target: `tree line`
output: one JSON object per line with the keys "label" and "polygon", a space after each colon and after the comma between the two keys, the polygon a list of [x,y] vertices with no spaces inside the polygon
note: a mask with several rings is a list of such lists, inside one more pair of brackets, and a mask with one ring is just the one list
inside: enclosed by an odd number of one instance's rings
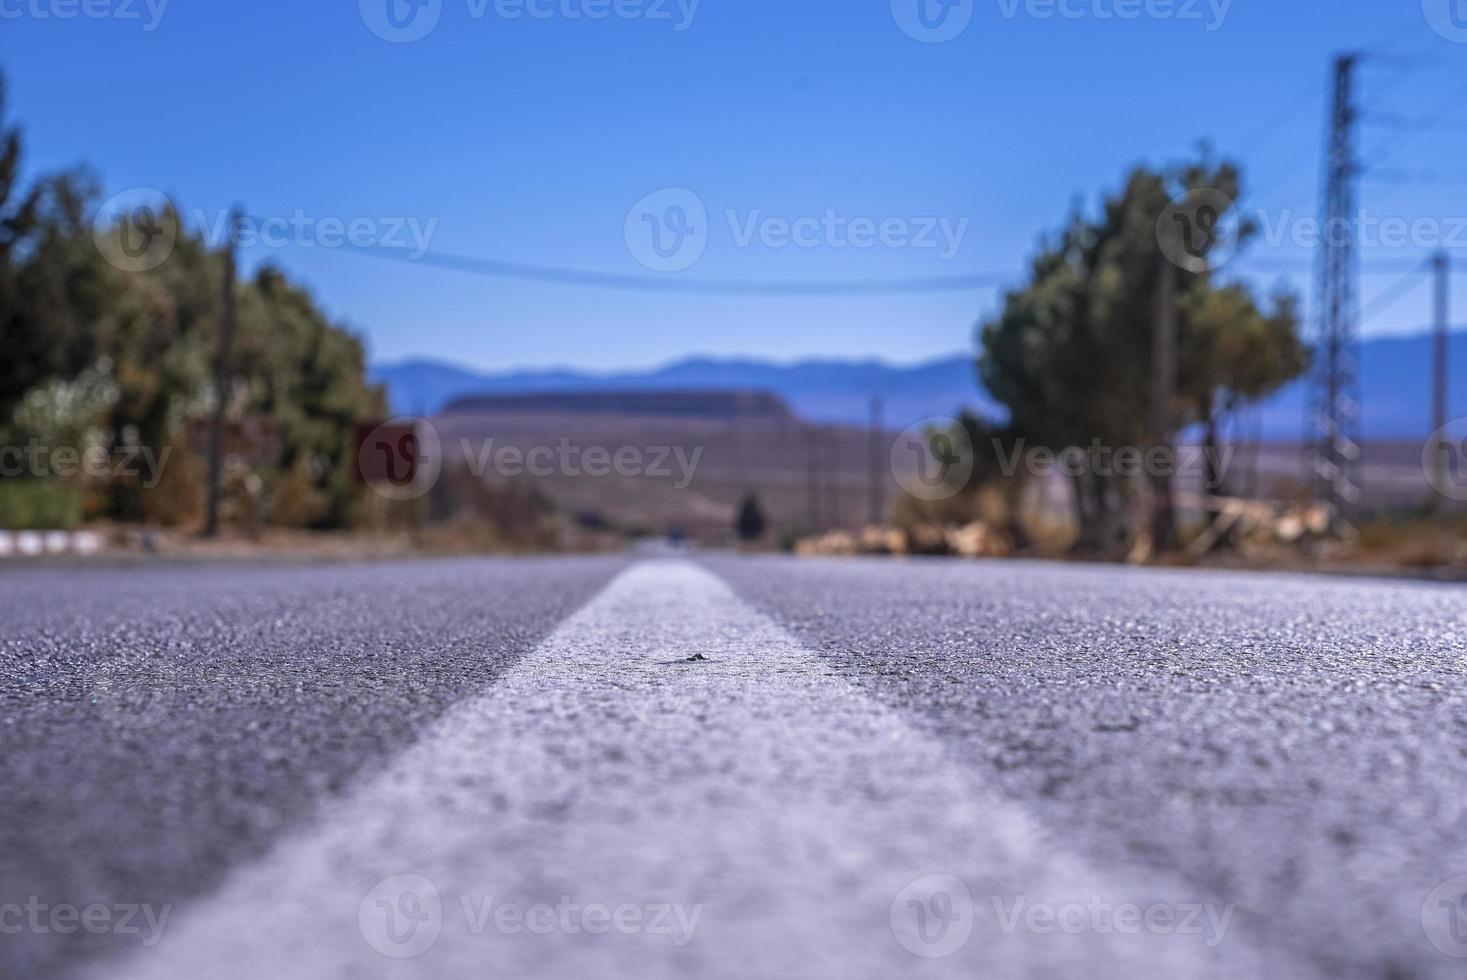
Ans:
{"label": "tree line", "polygon": [[139,272],[107,259],[110,237],[128,233],[121,225],[97,229],[94,219],[101,199],[98,177],[83,167],[23,180],[23,136],[7,117],[4,84],[0,78],[0,351],[0,446],[99,451],[114,459],[136,447],[171,450],[165,472],[154,482],[133,473],[62,479],[50,473],[9,473],[0,484],[0,526],[54,525],[88,517],[189,524],[202,506],[203,468],[186,435],[222,398],[230,419],[270,418],[271,460],[245,473],[255,519],[308,527],[338,528],[351,522],[358,493],[355,485],[354,424],[384,412],[384,396],[366,381],[364,345],[358,336],[326,316],[306,290],[268,264],[237,286],[237,322],[232,370],[224,390],[216,390],[212,370],[218,339],[226,259],[170,207],[154,217],[176,242],[162,264]]}

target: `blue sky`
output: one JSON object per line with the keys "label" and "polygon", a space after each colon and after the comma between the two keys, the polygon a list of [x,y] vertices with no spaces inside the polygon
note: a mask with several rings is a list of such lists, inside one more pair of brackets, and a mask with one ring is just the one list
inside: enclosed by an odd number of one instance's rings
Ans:
{"label": "blue sky", "polygon": [[[1315,214],[1327,65],[1337,49],[1384,46],[1407,57],[1366,67],[1361,76],[1366,109],[1420,117],[1467,82],[1467,30],[1457,31],[1446,0],[1149,0],[1133,0],[1141,17],[1114,16],[1129,0],[1065,0],[1072,16],[1044,16],[1047,0],[964,0],[965,30],[941,44],[908,35],[910,0],[700,0],[599,0],[612,17],[587,19],[597,0],[534,0],[549,17],[505,16],[531,0],[441,0],[434,29],[409,44],[383,40],[385,0],[251,0],[87,0],[107,17],[55,17],[78,0],[0,0],[0,56],[34,172],[84,162],[98,170],[109,194],[140,186],[162,189],[188,214],[213,214],[239,200],[255,215],[367,221],[382,235],[411,218],[436,252],[659,279],[864,281],[1008,272],[1016,283],[1039,233],[1056,226],[1077,196],[1091,200],[1135,162],[1177,160],[1204,138],[1245,163],[1252,192],[1243,207],[1288,224]],[[245,261],[274,260],[310,286],[327,309],[365,335],[376,361],[426,355],[488,369],[552,365],[606,368],[652,365],[691,353],[792,358],[876,356],[904,363],[971,347],[974,324],[996,307],[996,289],[888,296],[765,297],[612,291],[477,276],[302,244],[248,248]],[[1435,126],[1405,138],[1376,115],[1362,131],[1367,160],[1400,143],[1388,167],[1452,171],[1441,184],[1365,184],[1362,208],[1381,218],[1434,222],[1443,237],[1467,210],[1467,97]],[[626,230],[636,202],[666,187],[690,190],[708,211],[706,252],[680,272],[649,271]],[[1412,332],[1428,321],[1430,289],[1420,288],[1367,325],[1368,334]],[[1363,279],[1366,300],[1394,284],[1403,265],[1430,251],[1414,240],[1365,250],[1392,270]],[[1307,248],[1262,243],[1228,268],[1267,287],[1279,274],[1260,258],[1308,261]],[[823,218],[845,227],[861,218],[892,233],[868,249],[853,246]],[[805,223],[807,247],[785,244],[772,218]],[[959,247],[941,246],[940,218]]]}

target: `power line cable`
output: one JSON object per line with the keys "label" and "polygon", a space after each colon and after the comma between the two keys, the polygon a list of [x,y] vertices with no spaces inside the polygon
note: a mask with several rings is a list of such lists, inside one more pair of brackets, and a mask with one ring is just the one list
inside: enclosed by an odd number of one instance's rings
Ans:
{"label": "power line cable", "polygon": [[1453,93],[1430,112],[1418,118],[1413,126],[1403,132],[1402,136],[1373,159],[1364,164],[1363,168],[1368,171],[1377,167],[1388,160],[1406,144],[1437,125],[1467,100],[1467,84]]}
{"label": "power line cable", "polygon": [[1237,151],[1240,157],[1254,149],[1279,127],[1290,120],[1300,111],[1318,100],[1320,96],[1319,85],[1312,81],[1286,103],[1284,108],[1269,119],[1257,130],[1240,142]]}
{"label": "power line cable", "polygon": [[1390,50],[1398,43],[1410,37],[1419,37],[1422,33],[1420,20],[1415,16],[1410,16],[1392,36],[1376,45],[1358,50],[1364,65],[1368,67],[1379,67],[1404,73],[1417,71],[1441,61],[1436,55],[1439,42],[1434,41],[1411,52],[1403,53]]}
{"label": "power line cable", "polygon": [[[1259,182],[1259,186],[1270,190],[1284,178],[1292,173],[1302,164],[1312,157],[1318,148],[1316,141],[1312,140],[1306,145],[1301,147],[1297,152],[1292,155],[1284,165],[1271,172],[1270,176]],[[1252,196],[1261,199],[1262,195],[1255,191]]]}
{"label": "power line cable", "polygon": [[[1388,127],[1405,134],[1386,152],[1370,163],[1363,165],[1362,170],[1369,170],[1384,162],[1405,143],[1438,124],[1467,98],[1467,86],[1453,93],[1431,112],[1418,117],[1407,117],[1398,113],[1362,112],[1362,118],[1369,117],[1380,120]],[[1311,141],[1287,159],[1286,163],[1260,182],[1259,186],[1267,188],[1294,172],[1317,148],[1317,144]],[[1378,99],[1400,83],[1410,71],[1424,66],[1421,60],[1410,56],[1402,56],[1401,72],[1378,89],[1373,97]],[[1367,62],[1381,63],[1392,55],[1367,52]]]}
{"label": "power line cable", "polygon": [[1376,169],[1363,175],[1363,179],[1372,183],[1395,186],[1454,186],[1467,184],[1467,170],[1457,171],[1441,171],[1430,169],[1415,171],[1396,168],[1398,169]]}
{"label": "power line cable", "polygon": [[[1237,262],[1267,271],[1286,272],[1310,272],[1317,264],[1317,257],[1295,257],[1271,256],[1261,253],[1239,256]],[[1416,271],[1421,268],[1422,259],[1376,259],[1361,263],[1361,275],[1382,276]],[[1463,265],[1457,272],[1467,273],[1467,265]]]}
{"label": "power line cable", "polygon": [[1422,263],[1414,270],[1380,293],[1362,308],[1360,317],[1362,324],[1392,308],[1409,295],[1424,282],[1428,281],[1429,264]]}
{"label": "power line cable", "polygon": [[[396,248],[348,246],[344,252],[514,281],[652,293],[754,296],[805,296],[884,295],[972,291],[996,288],[1015,279],[1015,273],[996,271],[947,276],[855,282],[820,280],[753,280],[737,281],[645,276],[504,261],[449,253],[429,252],[415,258]],[[1406,129],[1406,134],[1364,170],[1376,167],[1405,143],[1444,119],[1467,95],[1466,86]],[[1312,101],[1317,88],[1312,82],[1244,142],[1251,146],[1266,137]],[[1311,141],[1261,184],[1266,187],[1295,170],[1313,151],[1316,145]],[[1256,256],[1239,260],[1245,264],[1285,270],[1292,260]],[[1378,172],[1381,183],[1398,182],[1403,172]],[[1421,270],[1418,263],[1397,286],[1415,287],[1408,279]],[[1296,268],[1305,272],[1313,260],[1299,259]],[[1386,262],[1372,263],[1372,268],[1385,273]],[[1389,291],[1376,299],[1397,300]]]}
{"label": "power line cable", "polygon": [[[976,291],[997,288],[1022,279],[1023,270],[985,271],[952,276],[846,282],[826,280],[713,280],[698,278],[666,278],[510,262],[451,253],[429,252],[415,258],[400,248],[383,246],[348,246],[335,250],[355,255],[506,280],[568,286],[670,294],[694,294],[769,297],[796,296],[887,295]],[[1308,272],[1315,259],[1255,254],[1239,256],[1238,264],[1275,272]],[[1380,259],[1362,263],[1364,275],[1385,275],[1406,269],[1414,273],[1422,267],[1420,259]],[[1467,263],[1454,271],[1467,272]]]}
{"label": "power line cable", "polygon": [[823,280],[748,280],[738,281],[672,277],[665,278],[509,262],[448,253],[428,252],[415,259],[400,249],[347,246],[342,252],[513,281],[655,293],[758,296],[810,296],[881,295],[976,291],[998,287],[1013,279],[1013,272],[986,272],[938,277],[842,282]]}

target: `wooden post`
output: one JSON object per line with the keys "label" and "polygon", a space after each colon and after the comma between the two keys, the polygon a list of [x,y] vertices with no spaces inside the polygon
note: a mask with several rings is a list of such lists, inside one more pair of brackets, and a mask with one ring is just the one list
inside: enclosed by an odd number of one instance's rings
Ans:
{"label": "wooden post", "polygon": [[219,530],[219,516],[228,390],[230,384],[232,348],[236,326],[236,265],[235,244],[240,212],[235,208],[229,216],[224,254],[224,269],[220,315],[220,332],[214,372],[214,385],[216,396],[209,449],[208,468],[208,492],[206,522],[203,533],[205,537],[216,537]]}
{"label": "wooden post", "polygon": [[[1176,384],[1176,336],[1177,330],[1176,267],[1163,257],[1158,288],[1156,319],[1153,334],[1153,429],[1156,447],[1165,449],[1168,464],[1174,456],[1172,411]],[[1179,544],[1174,514],[1172,478],[1170,473],[1150,473],[1152,504],[1151,536],[1153,554],[1159,554],[1175,550]]]}

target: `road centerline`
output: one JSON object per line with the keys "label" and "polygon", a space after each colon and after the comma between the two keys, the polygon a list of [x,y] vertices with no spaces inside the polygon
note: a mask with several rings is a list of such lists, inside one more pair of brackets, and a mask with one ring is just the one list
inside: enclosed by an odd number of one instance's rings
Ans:
{"label": "road centerline", "polygon": [[[1220,934],[1116,930],[1094,918],[1093,904],[1186,907],[1214,899],[1132,870],[1096,869],[1055,845],[1023,811],[990,795],[934,741],[842,679],[772,620],[748,606],[711,572],[686,561],[658,560],[630,566],[484,693],[450,711],[420,740],[259,861],[237,869],[216,895],[174,912],[174,923],[157,946],[105,964],[109,978],[387,976],[683,977],[894,976],[917,968],[936,976],[1147,972],[1181,976],[1262,975],[1257,953],[1238,924]],[[1025,915],[1027,909],[1088,905],[1092,920],[1073,931]]]}

